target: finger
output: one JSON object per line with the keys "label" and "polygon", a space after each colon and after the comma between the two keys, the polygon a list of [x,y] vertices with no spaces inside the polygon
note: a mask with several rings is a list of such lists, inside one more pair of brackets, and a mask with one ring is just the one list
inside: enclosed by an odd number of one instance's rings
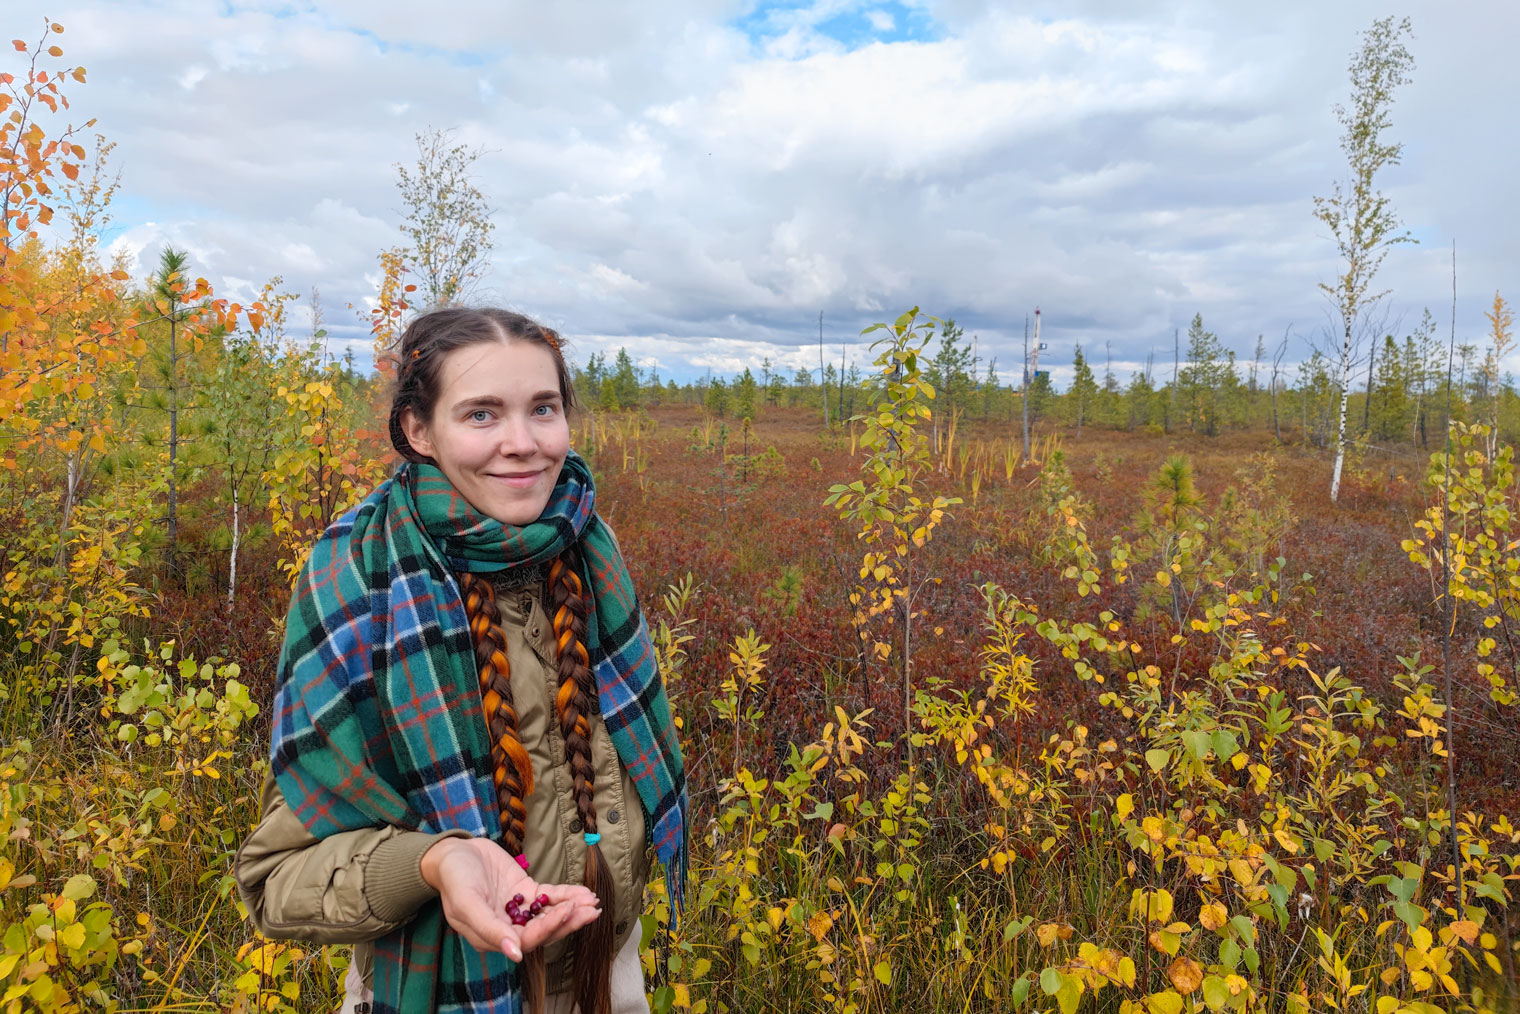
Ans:
{"label": "finger", "polygon": [[600,909],[565,903],[560,903],[543,909],[540,915],[521,928],[522,944],[527,951],[568,936],[591,922],[601,914]]}
{"label": "finger", "polygon": [[508,924],[507,932],[502,935],[497,948],[514,963],[520,963],[526,951],[533,949],[524,939],[519,927]]}
{"label": "finger", "polygon": [[551,904],[567,903],[573,905],[597,904],[596,896],[591,890],[583,885],[557,884],[541,885],[540,891],[549,897]]}

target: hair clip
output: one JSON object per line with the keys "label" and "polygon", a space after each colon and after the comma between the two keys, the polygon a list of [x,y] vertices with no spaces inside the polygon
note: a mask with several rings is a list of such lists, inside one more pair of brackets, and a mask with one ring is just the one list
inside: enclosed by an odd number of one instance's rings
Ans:
{"label": "hair clip", "polygon": [[420,348],[414,348],[411,353],[411,358],[416,359],[420,356]]}
{"label": "hair clip", "polygon": [[560,340],[557,333],[547,328],[542,328],[542,333],[547,343],[556,351],[560,351]]}

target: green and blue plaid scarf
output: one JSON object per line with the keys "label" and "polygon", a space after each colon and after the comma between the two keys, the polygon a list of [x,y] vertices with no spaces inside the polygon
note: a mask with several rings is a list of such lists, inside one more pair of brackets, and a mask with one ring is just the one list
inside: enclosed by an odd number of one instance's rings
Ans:
{"label": "green and blue plaid scarf", "polygon": [[[594,603],[587,636],[602,717],[648,815],[651,841],[679,900],[686,870],[687,802],[682,756],[648,632],[612,533],[595,513],[593,481],[587,463],[571,451],[541,519],[524,526],[504,525],[475,511],[433,465],[407,464],[325,532],[313,550],[293,593],[280,663],[273,726],[272,769],[289,806],[318,838],[349,829],[386,825],[431,832],[457,828],[494,839],[499,833],[488,741],[468,624],[454,571],[480,572],[547,562],[575,544]],[[436,900],[401,929],[375,941],[375,1011],[390,1014],[519,1011],[515,966],[500,953],[482,953],[450,929]]]}

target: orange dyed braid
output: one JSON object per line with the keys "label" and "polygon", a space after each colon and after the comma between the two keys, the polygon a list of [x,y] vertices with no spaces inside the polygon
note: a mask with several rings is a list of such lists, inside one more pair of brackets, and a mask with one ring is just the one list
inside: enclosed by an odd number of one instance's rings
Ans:
{"label": "orange dyed braid", "polygon": [[475,650],[484,713],[491,741],[492,773],[497,796],[503,846],[515,855],[522,854],[526,832],[526,796],[533,791],[533,774],[530,758],[520,739],[517,716],[510,683],[510,668],[494,588],[485,577],[463,572],[459,577]]}
{"label": "orange dyed braid", "polygon": [[[531,760],[521,741],[510,680],[510,669],[495,589],[488,579],[465,571],[458,575],[476,656],[484,713],[491,741],[492,772],[500,818],[502,847],[515,857],[525,853],[526,814],[525,797],[534,790]],[[546,972],[543,947],[526,953],[518,971],[525,1010],[535,1014],[545,1009]]]}
{"label": "orange dyed braid", "polygon": [[[554,701],[573,781],[573,796],[585,835],[597,835],[597,818],[594,802],[594,770],[589,716],[597,698],[586,643],[590,605],[573,550],[567,550],[550,565],[549,582],[560,684]],[[575,976],[578,1006],[582,1014],[610,1014],[610,975],[615,937],[616,899],[612,876],[599,845],[593,840],[587,844],[584,883],[597,897],[601,911],[598,918],[575,934]]]}

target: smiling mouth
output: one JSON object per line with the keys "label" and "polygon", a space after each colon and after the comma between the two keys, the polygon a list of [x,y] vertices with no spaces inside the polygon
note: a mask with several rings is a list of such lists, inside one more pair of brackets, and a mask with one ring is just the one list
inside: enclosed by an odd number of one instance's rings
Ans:
{"label": "smiling mouth", "polygon": [[515,488],[528,488],[543,474],[543,470],[530,472],[524,473],[492,474],[491,477]]}

